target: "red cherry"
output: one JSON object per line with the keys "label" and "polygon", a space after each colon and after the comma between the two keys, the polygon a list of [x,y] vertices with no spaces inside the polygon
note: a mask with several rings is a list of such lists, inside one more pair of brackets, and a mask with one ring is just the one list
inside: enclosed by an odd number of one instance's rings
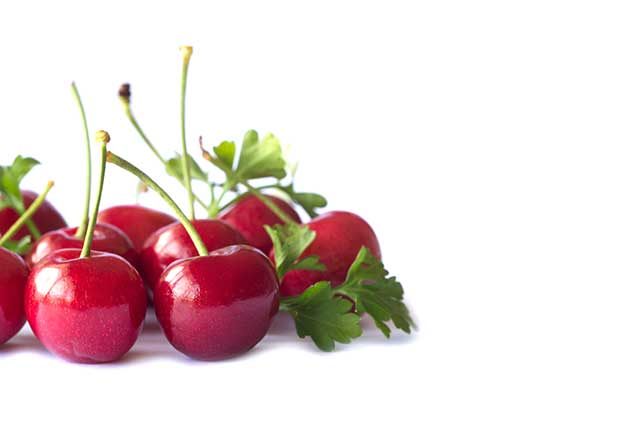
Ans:
{"label": "red cherry", "polygon": [[29,273],[28,268],[21,257],[12,252],[0,247],[0,344],[3,344],[20,331],[26,320],[24,309],[24,291]]}
{"label": "red cherry", "polygon": [[381,258],[381,253],[379,243],[373,230],[365,220],[352,213],[340,211],[332,211],[319,216],[308,223],[309,228],[317,233],[315,239],[302,255],[301,258],[313,255],[319,256],[321,262],[326,266],[327,270],[322,272],[295,270],[284,275],[280,289],[282,296],[293,296],[301,294],[307,288],[317,282],[325,280],[329,281],[335,286],[341,284],[345,279],[350,266],[355,259],[362,246],[367,247],[375,257]]}
{"label": "red cherry", "polygon": [[131,241],[136,251],[140,251],[148,237],[157,230],[169,224],[176,222],[175,218],[165,213],[139,205],[120,205],[105,209],[98,214],[98,223],[109,224],[115,226],[125,233]]}
{"label": "red cherry", "polygon": [[[83,247],[83,238],[78,239],[75,235],[77,228],[64,228],[64,229],[52,231],[45,234],[35,242],[26,258],[28,265],[32,268],[45,257],[56,250],[73,248],[80,249]],[[97,224],[93,235],[92,250],[111,253],[124,257],[128,261],[133,265],[137,265],[137,254],[133,247],[131,242],[127,236],[117,228],[107,224]]]}
{"label": "red cherry", "polygon": [[246,352],[257,344],[265,335],[278,308],[278,280],[272,264],[266,256],[255,248],[243,245],[236,245],[214,251],[208,256],[200,256],[178,261],[165,270],[159,280],[154,292],[155,309],[158,320],[167,338],[176,349],[192,358],[206,360],[220,360]]}
{"label": "red cherry", "polygon": [[[54,230],[62,228],[68,225],[62,216],[55,208],[52,204],[45,200],[31,218],[38,229],[42,234]],[[0,210],[0,234],[5,233],[14,222],[19,218],[19,214],[12,208],[6,207]],[[25,190],[21,191],[25,208],[28,208],[39,195],[33,191]],[[24,226],[11,239],[17,241],[29,234],[28,227]]]}
{"label": "red cherry", "polygon": [[118,360],[133,346],[142,328],[147,305],[145,288],[137,271],[122,257],[112,254],[100,252],[92,252],[90,257],[80,258],[81,249],[62,249],[51,254],[40,262],[31,273],[26,286],[25,303],[27,319],[35,335],[49,351],[69,361],[83,363],[99,363]]}
{"label": "red cherry", "polygon": [[[268,254],[273,247],[272,242],[268,234],[264,228],[265,225],[283,224],[284,222],[267,206],[257,197],[253,195],[247,195],[222,212],[219,218],[233,227],[242,234],[249,244]],[[288,203],[281,199],[273,196],[267,196],[282,210],[297,223],[301,222],[300,218],[296,212]]]}
{"label": "red cherry", "polygon": [[[139,263],[141,274],[148,286],[153,289],[163,271],[172,263],[177,260],[198,256],[197,250],[185,229],[180,223],[174,223],[166,226],[156,231],[147,239],[140,254]],[[221,221],[212,219],[193,220],[195,228],[202,239],[207,249],[211,251],[231,245],[245,243],[244,238],[234,229]]]}

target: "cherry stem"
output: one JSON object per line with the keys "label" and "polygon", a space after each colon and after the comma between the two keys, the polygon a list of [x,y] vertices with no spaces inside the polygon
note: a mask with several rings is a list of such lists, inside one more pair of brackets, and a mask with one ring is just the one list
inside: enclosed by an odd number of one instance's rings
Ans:
{"label": "cherry stem", "polygon": [[192,46],[181,46],[180,50],[183,56],[182,74],[181,81],[181,98],[180,103],[181,125],[182,151],[182,167],[184,183],[188,193],[188,208],[189,218],[194,221],[195,218],[194,207],[194,196],[191,184],[191,167],[188,156],[186,137],[185,112],[186,102],[186,88],[188,71],[192,50]]}
{"label": "cherry stem", "polygon": [[105,131],[98,131],[96,134],[96,141],[100,143],[101,147],[100,154],[100,165],[98,185],[93,211],[84,237],[84,241],[81,253],[80,258],[90,257],[91,249],[95,227],[96,226],[103,190],[106,167],[107,148],[107,144],[110,140],[109,134]]}
{"label": "cherry stem", "polygon": [[54,181],[49,181],[46,186],[44,190],[22,214],[14,224],[9,228],[5,234],[0,237],[0,246],[2,246],[14,236],[20,229],[24,225],[29,221],[32,216],[42,204],[45,200],[50,190],[54,185]]}
{"label": "cherry stem", "polygon": [[[245,197],[245,194],[240,194],[238,195],[237,195],[232,199],[227,202],[223,205],[218,207],[218,211],[222,211],[230,206],[234,204],[244,197]],[[264,189],[277,188],[278,188],[278,184],[268,184],[258,187],[254,187],[256,191],[257,190],[260,191]]]}
{"label": "cherry stem", "polygon": [[189,235],[200,256],[207,256],[209,252],[201,237],[190,220],[178,206],[172,198],[151,178],[138,168],[124,159],[109,151],[107,154],[107,162],[111,163],[133,174],[151,189],[155,191],[169,206],[174,212]]}
{"label": "cherry stem", "polygon": [[87,122],[86,115],[80,95],[75,82],[72,82],[71,87],[72,92],[81,114],[81,117],[85,135],[86,155],[86,177],[85,198],[84,209],[80,224],[74,236],[78,239],[84,238],[86,231],[89,218],[89,211],[91,195],[91,174],[92,170],[91,161],[91,145]]}
{"label": "cherry stem", "polygon": [[131,110],[130,101],[131,94],[130,91],[130,85],[127,83],[120,85],[119,93],[119,97],[121,101],[126,115],[129,120],[147,146],[153,153],[165,166],[167,162],[162,156],[153,144],[146,135],[135,118]]}
{"label": "cherry stem", "polygon": [[[168,162],[160,153],[144,132],[132,112],[130,102],[130,86],[127,84],[122,84],[119,91],[119,96],[123,106],[125,114],[134,128],[147,146],[157,158],[166,168],[168,164]],[[194,194],[195,202],[199,204],[202,208],[207,209],[207,205],[196,195]],[[180,180],[181,183],[184,187],[184,181]]]}
{"label": "cherry stem", "polygon": [[297,224],[293,219],[276,204],[269,198],[263,194],[256,188],[252,186],[246,181],[242,181],[242,183],[248,190],[252,194],[256,197],[268,207],[274,213],[283,221],[287,224]]}

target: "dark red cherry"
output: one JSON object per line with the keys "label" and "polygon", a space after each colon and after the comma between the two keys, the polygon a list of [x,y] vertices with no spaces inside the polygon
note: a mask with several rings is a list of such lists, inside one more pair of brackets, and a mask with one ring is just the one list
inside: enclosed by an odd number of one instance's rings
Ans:
{"label": "dark red cherry", "polygon": [[18,333],[23,326],[26,320],[24,308],[24,293],[29,271],[24,261],[21,257],[10,251],[0,247],[0,344],[4,343]]}
{"label": "dark red cherry", "polygon": [[[197,250],[185,229],[180,223],[173,223],[158,230],[149,237],[140,253],[139,263],[141,275],[149,287],[153,289],[162,272],[172,263],[177,260],[198,256]],[[231,245],[245,243],[244,238],[234,229],[221,221],[212,219],[194,220],[193,224],[208,250],[211,251]]]}
{"label": "dark red cherry", "polygon": [[[43,234],[50,231],[59,229],[67,226],[66,222],[62,216],[51,203],[45,200],[31,218],[38,229]],[[15,221],[19,218],[19,214],[12,208],[6,207],[0,210],[0,234],[4,234]],[[22,192],[24,207],[28,208],[38,196],[34,191],[24,190]],[[24,226],[11,239],[17,241],[29,234],[28,227]]]}
{"label": "dark red cherry", "polygon": [[[219,218],[230,225],[242,234],[249,244],[268,254],[273,246],[270,238],[263,226],[268,225],[283,224],[284,222],[267,206],[257,197],[253,195],[247,195],[221,213]],[[294,209],[287,202],[277,197],[271,196],[267,196],[285,213],[297,223],[301,222],[300,218]]]}
{"label": "dark red cherry", "polygon": [[278,308],[278,280],[272,264],[264,254],[256,249],[245,245],[236,245],[214,251],[208,256],[199,256],[178,261],[167,268],[160,278],[154,292],[155,309],[158,320],[168,340],[176,349],[192,358],[204,360],[220,360],[244,353],[256,345],[265,335]]}
{"label": "dark red cherry", "polygon": [[114,361],[121,357],[133,346],[141,331],[147,307],[146,292],[139,274],[124,258],[113,254],[92,251],[90,257],[80,258],[81,249],[62,249],[51,254],[40,262],[31,272],[26,286],[25,305],[27,318],[35,335],[49,351],[69,361],[81,363],[98,363]]}
{"label": "dark red cherry", "polygon": [[98,216],[98,222],[115,226],[125,233],[131,241],[136,251],[140,251],[148,237],[157,230],[169,224],[176,222],[175,218],[165,213],[139,205],[120,205],[107,208],[101,211]]}
{"label": "dark red cherry", "polygon": [[295,270],[284,275],[280,289],[282,296],[292,296],[301,294],[307,288],[317,282],[325,280],[329,281],[335,286],[343,282],[352,263],[355,259],[362,246],[367,247],[375,257],[381,258],[381,253],[379,243],[373,230],[367,222],[353,213],[341,211],[332,211],[317,217],[308,223],[309,228],[317,233],[315,239],[302,255],[301,258],[313,255],[319,256],[320,260],[326,267],[327,271],[309,271]]}
{"label": "dark red cherry", "polygon": [[[77,228],[66,228],[49,232],[45,234],[35,242],[26,258],[28,265],[32,268],[45,257],[56,250],[73,248],[80,249],[83,247],[83,238],[76,238],[75,235]],[[128,261],[135,266],[137,265],[137,254],[129,238],[121,231],[115,227],[107,224],[97,224],[94,231],[93,241],[91,246],[92,250],[111,253],[124,257]]]}

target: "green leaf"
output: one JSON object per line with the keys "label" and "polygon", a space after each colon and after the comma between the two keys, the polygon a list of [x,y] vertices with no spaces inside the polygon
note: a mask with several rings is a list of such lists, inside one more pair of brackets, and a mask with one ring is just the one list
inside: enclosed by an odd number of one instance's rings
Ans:
{"label": "green leaf", "polygon": [[282,303],[283,308],[291,314],[295,321],[297,333],[300,338],[310,337],[319,348],[324,351],[334,351],[336,342],[347,344],[362,334],[359,316],[351,312],[352,303],[342,298],[336,298],[329,282],[319,282],[309,288],[302,294],[298,296],[284,299]]}
{"label": "green leaf", "polygon": [[14,160],[12,164],[8,166],[0,167],[0,195],[5,196],[4,206],[11,206],[19,212],[24,211],[24,206],[20,189],[20,184],[23,178],[30,172],[32,168],[40,163],[35,159],[30,157],[23,157],[19,155]]}
{"label": "green leaf", "polygon": [[32,169],[34,167],[40,164],[39,160],[29,157],[23,157],[19,155],[14,160],[13,164],[9,167],[9,171],[10,171],[19,183]]}
{"label": "green leaf", "polygon": [[406,306],[403,301],[404,292],[402,286],[394,277],[390,277],[382,262],[372,255],[366,247],[362,247],[359,253],[350,268],[344,283],[336,289],[336,292],[347,295],[356,302],[356,311],[361,314],[366,313],[372,317],[376,325],[387,338],[391,332],[387,322],[392,322],[396,328],[400,329],[407,333],[411,333],[411,328],[415,329],[415,325]]}
{"label": "green leaf", "polygon": [[230,169],[232,169],[234,164],[236,149],[235,142],[231,141],[223,141],[217,146],[213,148],[213,150],[219,160],[226,166]]}
{"label": "green leaf", "polygon": [[258,143],[258,135],[256,131],[250,130],[245,135],[240,153],[236,174],[237,179],[241,181],[259,178],[273,177],[279,179],[286,177],[286,163],[283,157],[281,146],[279,140],[273,135],[269,133]]}
{"label": "green leaf", "polygon": [[7,249],[21,255],[28,253],[31,247],[31,236],[26,236],[18,241],[9,240],[2,245]]}
{"label": "green leaf", "polygon": [[[166,168],[166,172],[177,179],[181,182],[183,182],[182,155],[176,154],[175,156],[167,161]],[[188,155],[188,162],[191,172],[191,178],[194,180],[200,181],[208,183],[208,176],[200,167],[193,158],[192,156]]]}
{"label": "green leaf", "polygon": [[277,274],[281,279],[288,271],[297,270],[307,270],[324,271],[326,268],[319,260],[317,256],[306,257],[300,260],[299,258],[315,238],[315,231],[310,230],[308,226],[303,226],[294,223],[282,225],[278,224],[274,226],[264,226],[273,243],[274,247],[274,257]]}
{"label": "green leaf", "polygon": [[303,208],[311,218],[318,216],[317,209],[322,208],[327,206],[327,202],[326,198],[319,194],[305,192],[299,193],[294,190],[293,183],[286,186],[279,186],[278,188],[283,191],[291,198],[293,202],[297,204]]}

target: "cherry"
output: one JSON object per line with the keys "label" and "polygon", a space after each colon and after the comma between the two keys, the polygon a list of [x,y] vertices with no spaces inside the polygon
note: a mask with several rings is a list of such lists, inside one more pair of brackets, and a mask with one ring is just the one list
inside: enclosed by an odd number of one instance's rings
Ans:
{"label": "cherry", "polygon": [[22,258],[16,254],[6,249],[0,247],[0,344],[4,343],[18,333],[24,324],[26,320],[24,309],[24,295],[25,285],[29,274],[29,270]]}
{"label": "cherry", "polygon": [[[273,245],[269,236],[264,227],[266,225],[284,224],[283,220],[266,205],[255,195],[250,194],[245,196],[221,213],[219,218],[236,229],[242,234],[249,244],[261,250],[266,254],[272,249]],[[296,212],[288,203],[281,199],[273,196],[266,196],[291,218],[294,222],[299,223],[301,222],[300,218]]]}
{"label": "cherry", "polygon": [[[45,200],[31,218],[38,230],[42,233],[62,228],[67,226],[67,224],[62,216],[51,203]],[[0,209],[0,233],[5,233],[13,223],[17,221],[20,215],[14,209],[9,207]],[[25,208],[28,208],[38,196],[38,193],[28,190],[21,191]],[[30,234],[26,226],[24,226],[14,235],[13,240],[17,241]],[[33,240],[38,237],[32,235]]]}
{"label": "cherry", "polygon": [[2,344],[19,332],[26,320],[24,306],[25,285],[29,274],[29,270],[23,258],[3,247],[8,242],[12,239],[15,235],[41,206],[54,183],[48,182],[44,192],[34,200],[25,211],[8,229],[0,238],[0,344]]}
{"label": "cherry", "polygon": [[210,360],[220,360],[246,352],[257,344],[265,335],[278,308],[278,280],[272,264],[263,253],[249,246],[237,245],[211,252],[209,256],[201,256],[178,261],[165,270],[154,289],[154,299],[156,316],[169,342],[179,351],[195,359]]}
{"label": "cherry", "polygon": [[[28,265],[32,268],[39,262],[49,254],[60,249],[68,249],[72,248],[79,249],[83,248],[83,239],[76,237],[77,227],[72,228],[66,228],[49,232],[45,234],[35,242],[26,258]],[[128,237],[116,227],[106,224],[96,224],[93,234],[93,238],[91,248],[96,251],[107,252],[122,256],[133,265],[137,265],[137,253]]]}
{"label": "cherry", "polygon": [[97,131],[96,138],[101,145],[100,177],[94,208],[88,223],[82,249],[60,249],[49,254],[34,267],[28,279],[25,295],[25,304],[27,319],[35,335],[49,351],[72,362],[87,363],[98,363],[116,360],[124,355],[134,344],[142,328],[147,306],[146,290],[138,272],[128,261],[117,255],[91,250],[94,236],[100,234],[95,232],[104,181],[109,134],[104,131]]}
{"label": "cherry", "polygon": [[[278,280],[274,267],[267,257],[257,249],[242,245],[235,245],[210,252],[197,230],[197,221],[194,225],[168,195],[154,181],[133,165],[112,153],[108,153],[108,161],[134,174],[150,188],[157,192],[175,212],[183,227],[168,226],[155,233],[149,240],[171,229],[181,230],[193,240],[191,246],[196,249],[196,256],[175,261],[163,271],[154,289],[155,311],[161,327],[167,338],[176,349],[191,357],[206,360],[217,360],[237,355],[252,348],[264,337],[279,306],[278,293]],[[172,245],[171,240],[166,240],[165,245]],[[164,234],[169,239],[172,235]],[[182,243],[181,248],[188,246]]]}
{"label": "cherry", "polygon": [[98,216],[98,222],[115,226],[127,235],[131,241],[136,251],[141,251],[145,242],[149,236],[159,229],[169,224],[176,222],[175,218],[165,213],[139,205],[121,205],[108,208],[101,211]]}
{"label": "cherry", "polygon": [[141,331],[147,307],[146,291],[138,273],[127,261],[117,255],[100,252],[91,252],[89,257],[82,257],[80,249],[63,249],[52,253],[44,259],[33,269],[26,285],[25,302],[27,318],[35,335],[49,351],[69,361],[80,363],[98,363],[114,361],[121,357],[132,347]]}
{"label": "cherry", "polygon": [[319,216],[308,223],[309,228],[316,232],[316,237],[309,247],[302,253],[301,258],[314,255],[319,256],[320,260],[326,267],[326,271],[314,271],[296,270],[286,273],[282,280],[280,291],[282,296],[293,296],[301,294],[305,289],[319,281],[328,280],[335,286],[343,282],[351,265],[362,246],[367,247],[376,258],[382,258],[379,243],[373,230],[365,220],[353,213],[341,211],[332,211]]}
{"label": "cherry", "polygon": [[[153,233],[146,241],[140,253],[139,264],[141,274],[148,286],[153,289],[163,271],[172,263],[177,260],[197,256],[198,252],[187,231],[181,223],[175,223],[166,226]],[[221,221],[213,219],[192,220],[193,225],[202,239],[208,251],[211,251],[231,245],[246,243],[242,235],[230,226]]]}

